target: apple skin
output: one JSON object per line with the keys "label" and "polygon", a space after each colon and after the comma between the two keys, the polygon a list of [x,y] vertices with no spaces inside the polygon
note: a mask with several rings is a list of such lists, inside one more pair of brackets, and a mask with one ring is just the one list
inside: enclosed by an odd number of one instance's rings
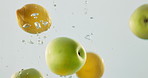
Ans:
{"label": "apple skin", "polygon": [[141,6],[136,9],[133,13],[130,18],[129,25],[132,32],[138,37],[142,39],[148,39],[148,4],[145,4]]}
{"label": "apple skin", "polygon": [[80,44],[72,39],[65,37],[61,37],[57,38],[51,41],[47,46],[45,55],[46,57],[46,62],[50,70],[54,73],[58,75],[62,75],[62,76],[74,74],[76,72],[85,64],[86,58],[86,53],[84,49],[81,44]]}
{"label": "apple skin", "polygon": [[76,76],[77,74],[78,78],[101,78],[104,73],[104,68],[105,70],[104,65],[104,63],[102,58],[96,54],[91,52],[88,52],[87,55],[87,57],[85,65],[77,72],[76,71]]}
{"label": "apple skin", "polygon": [[37,70],[33,68],[29,68],[31,69],[22,70],[18,72],[17,72],[10,77],[12,78],[44,78],[42,74]]}

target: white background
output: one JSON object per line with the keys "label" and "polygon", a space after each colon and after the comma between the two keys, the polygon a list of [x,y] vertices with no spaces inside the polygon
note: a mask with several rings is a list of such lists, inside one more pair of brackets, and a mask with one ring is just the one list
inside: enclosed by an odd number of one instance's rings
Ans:
{"label": "white background", "polygon": [[[95,52],[99,55],[104,59],[105,67],[105,72],[103,78],[148,78],[148,40],[143,40],[135,36],[130,30],[128,25],[129,19],[134,10],[141,5],[148,3],[148,1],[144,0],[1,0],[0,5],[0,78],[10,78],[13,73],[18,71],[22,69],[33,68],[37,69],[47,78],[59,78],[61,77],[51,72],[48,68],[45,62],[45,49],[48,42],[57,37],[63,37],[63,36],[71,38],[81,43],[87,51]],[[25,32],[18,26],[16,18],[16,10],[29,3],[35,3],[41,5],[47,9],[52,19],[52,24],[51,28],[47,31],[38,35],[29,34]],[[43,41],[43,44],[38,44],[38,40]],[[27,43],[30,39],[34,44]],[[74,73],[73,78],[77,78]],[[47,37],[48,38],[44,38],[44,36]],[[26,42],[22,42],[22,40],[25,41]],[[88,3],[84,2],[87,1]]]}

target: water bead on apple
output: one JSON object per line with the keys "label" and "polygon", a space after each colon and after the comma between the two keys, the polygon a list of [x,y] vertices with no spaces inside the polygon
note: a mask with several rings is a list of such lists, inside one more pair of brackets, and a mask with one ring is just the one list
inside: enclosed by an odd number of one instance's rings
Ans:
{"label": "water bead on apple", "polygon": [[49,43],[46,48],[46,55],[45,53],[46,59],[45,57],[46,61],[46,62],[49,68],[53,73],[64,76],[73,74],[77,72],[77,71],[81,69],[81,67],[85,64],[86,58],[86,53],[82,45],[74,40],[66,37],[61,37],[57,38],[53,40],[50,42]]}
{"label": "water bead on apple", "polygon": [[19,9],[16,11],[18,23],[21,28],[25,31],[32,34],[37,34],[45,31],[49,29],[51,25],[51,20],[46,9],[40,5],[36,4],[28,4],[24,6],[20,9]]}

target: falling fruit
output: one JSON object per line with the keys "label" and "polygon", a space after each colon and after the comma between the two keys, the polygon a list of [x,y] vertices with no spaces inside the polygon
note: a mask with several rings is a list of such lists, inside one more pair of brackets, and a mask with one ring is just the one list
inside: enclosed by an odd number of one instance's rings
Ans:
{"label": "falling fruit", "polygon": [[33,68],[29,68],[31,69],[24,69],[26,70],[22,69],[21,71],[15,73],[10,77],[13,78],[44,78],[42,74],[37,70]]}
{"label": "falling fruit", "polygon": [[36,34],[43,32],[49,29],[51,25],[51,20],[46,9],[40,5],[36,4],[28,4],[22,7],[22,8],[17,10],[16,13],[19,26],[25,31],[29,33]]}
{"label": "falling fruit", "polygon": [[133,13],[130,18],[129,25],[132,32],[138,37],[142,39],[148,39],[148,4],[144,4],[140,6],[133,12]]}
{"label": "falling fruit", "polygon": [[87,57],[86,62],[82,68],[77,72],[76,73],[78,77],[79,78],[101,78],[104,72],[104,66],[103,59],[96,54],[94,53],[87,53]]}
{"label": "falling fruit", "polygon": [[82,45],[74,40],[66,37],[61,37],[57,38],[53,40],[47,45],[46,52],[45,57],[46,55],[46,62],[49,68],[53,73],[64,76],[66,75],[70,75],[75,73],[82,68],[82,67],[85,63],[86,59],[86,53]]}

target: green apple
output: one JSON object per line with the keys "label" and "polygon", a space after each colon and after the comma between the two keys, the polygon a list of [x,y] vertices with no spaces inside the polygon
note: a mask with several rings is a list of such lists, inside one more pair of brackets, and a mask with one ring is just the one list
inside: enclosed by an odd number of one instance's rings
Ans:
{"label": "green apple", "polygon": [[33,68],[31,68],[29,69],[24,70],[22,69],[21,71],[17,72],[10,77],[12,78],[44,78],[41,73],[37,70]]}
{"label": "green apple", "polygon": [[57,38],[53,40],[47,45],[46,52],[45,57],[46,55],[46,62],[49,68],[53,73],[64,76],[66,75],[70,75],[76,72],[81,69],[81,67],[85,64],[86,58],[86,53],[84,49],[81,44],[80,44],[72,39],[65,37],[61,37]]}
{"label": "green apple", "polygon": [[131,30],[134,34],[140,38],[144,39],[148,39],[148,4],[145,4],[137,8],[131,16],[130,19],[129,25]]}

